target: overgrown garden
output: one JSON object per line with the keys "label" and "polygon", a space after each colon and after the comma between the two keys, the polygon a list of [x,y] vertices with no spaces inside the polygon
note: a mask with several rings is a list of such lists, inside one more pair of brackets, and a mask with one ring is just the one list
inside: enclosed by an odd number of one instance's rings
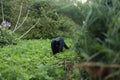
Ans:
{"label": "overgrown garden", "polygon": [[[0,80],[119,80],[120,78],[120,20],[120,0],[89,0],[85,3],[81,3],[80,1],[76,0],[19,0],[1,0],[0,13],[1,17],[0,18],[0,24],[1,22],[0,29]],[[71,49],[65,50],[53,56],[50,45],[52,39],[59,36],[64,37],[65,41]]]}

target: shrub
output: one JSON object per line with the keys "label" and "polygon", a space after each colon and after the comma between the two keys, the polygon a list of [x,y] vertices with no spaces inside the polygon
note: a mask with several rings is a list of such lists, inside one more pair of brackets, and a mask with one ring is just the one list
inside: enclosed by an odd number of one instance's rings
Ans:
{"label": "shrub", "polygon": [[[23,33],[31,27],[29,25],[32,25],[39,19],[40,19],[39,23],[34,27],[36,28],[34,28],[23,38],[32,39],[47,38],[52,38],[58,36],[63,36],[68,37],[72,36],[75,32],[75,29],[76,25],[73,20],[69,18],[59,14],[56,12],[53,6],[53,4],[52,4],[48,1],[39,1],[41,2],[37,2],[33,4],[30,8],[30,17],[27,19],[25,27],[22,27],[19,31],[19,33]],[[28,25],[26,24],[30,24]]]}
{"label": "shrub", "polygon": [[12,44],[16,44],[18,42],[15,40],[16,36],[15,34],[14,34],[9,30],[4,28],[0,28],[0,47],[2,47],[6,45]]}

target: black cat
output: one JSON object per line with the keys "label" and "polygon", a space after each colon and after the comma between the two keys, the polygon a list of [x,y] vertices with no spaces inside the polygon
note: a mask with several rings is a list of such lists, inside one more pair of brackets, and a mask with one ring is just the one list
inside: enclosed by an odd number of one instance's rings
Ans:
{"label": "black cat", "polygon": [[63,52],[63,48],[69,49],[69,48],[64,41],[65,40],[61,37],[56,37],[58,38],[54,38],[51,43],[51,47],[53,54],[60,53],[58,52]]}

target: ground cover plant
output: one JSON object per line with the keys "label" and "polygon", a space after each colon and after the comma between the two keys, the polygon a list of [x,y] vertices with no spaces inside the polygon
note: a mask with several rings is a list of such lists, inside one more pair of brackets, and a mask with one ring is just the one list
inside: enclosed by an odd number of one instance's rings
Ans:
{"label": "ground cover plant", "polygon": [[74,60],[76,56],[72,48],[73,46],[74,45],[70,43],[74,42],[70,39],[67,39],[66,41],[68,45],[69,45],[71,49],[67,50],[64,50],[64,52],[53,55],[51,50],[50,45],[51,40],[47,39],[45,40],[41,39],[39,40],[24,40],[20,41],[17,45],[13,45],[5,46],[4,48],[0,48],[0,80],[58,80],[64,76],[65,74],[65,72],[62,67],[63,61],[68,59],[72,61]]}

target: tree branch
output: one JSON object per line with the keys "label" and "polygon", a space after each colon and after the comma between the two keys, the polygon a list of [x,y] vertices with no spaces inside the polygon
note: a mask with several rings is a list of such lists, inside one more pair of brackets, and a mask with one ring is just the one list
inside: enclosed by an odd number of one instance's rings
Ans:
{"label": "tree branch", "polygon": [[20,37],[15,40],[17,40],[21,39],[23,37],[29,32],[38,24],[39,20],[39,18],[36,23],[29,29],[21,36]]}
{"label": "tree branch", "polygon": [[15,31],[18,25],[21,15],[22,9],[22,5],[21,5],[19,14],[18,19],[14,28],[13,33]]}

